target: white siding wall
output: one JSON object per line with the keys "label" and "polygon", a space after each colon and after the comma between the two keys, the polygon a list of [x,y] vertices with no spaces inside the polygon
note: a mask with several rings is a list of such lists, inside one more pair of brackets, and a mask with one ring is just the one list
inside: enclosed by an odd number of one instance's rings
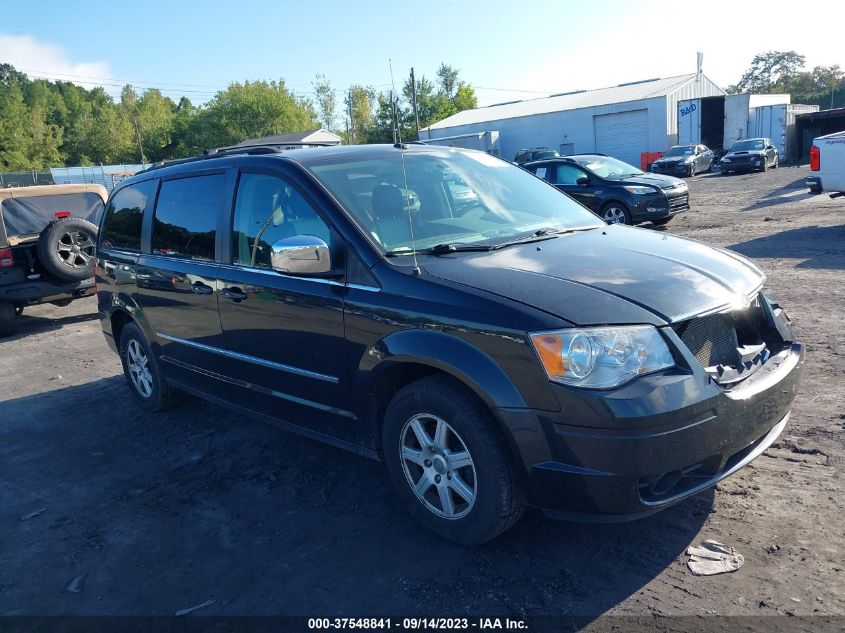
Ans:
{"label": "white siding wall", "polygon": [[662,151],[678,143],[678,106],[680,101],[712,96],[723,96],[725,92],[703,74],[700,79],[691,81],[665,96],[666,108],[666,136],[663,147],[657,147],[654,151]]}
{"label": "white siding wall", "polygon": [[677,107],[679,99],[724,95],[723,91],[703,75],[700,81],[691,81],[677,89],[671,95],[590,107],[454,126],[422,132],[423,139],[443,137],[498,129],[500,135],[499,142],[502,159],[512,160],[519,149],[541,146],[557,149],[564,144],[573,144],[575,153],[586,153],[596,151],[594,117],[599,115],[647,109],[649,124],[648,145],[640,151],[663,151],[677,142]]}
{"label": "white siding wall", "polygon": [[[594,117],[599,115],[647,109],[649,121],[649,146],[641,151],[665,150],[666,136],[665,132],[666,100],[663,96],[656,98],[516,118],[450,127],[431,131],[431,138],[436,138],[498,129],[501,157],[511,161],[519,149],[541,146],[557,149],[564,144],[573,144],[573,153],[587,153],[596,151]],[[422,133],[424,141],[428,139],[428,130]]]}

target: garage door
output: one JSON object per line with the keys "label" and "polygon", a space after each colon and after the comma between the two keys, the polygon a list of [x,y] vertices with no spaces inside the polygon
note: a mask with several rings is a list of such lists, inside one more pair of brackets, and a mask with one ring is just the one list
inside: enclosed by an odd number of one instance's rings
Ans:
{"label": "garage door", "polygon": [[594,116],[596,151],[611,156],[635,166],[640,166],[640,153],[648,151],[648,111],[644,109],[627,112]]}

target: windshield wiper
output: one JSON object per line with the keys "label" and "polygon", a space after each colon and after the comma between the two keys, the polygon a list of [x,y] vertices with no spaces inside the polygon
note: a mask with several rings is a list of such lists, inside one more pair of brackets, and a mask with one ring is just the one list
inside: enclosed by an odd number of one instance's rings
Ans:
{"label": "windshield wiper", "polygon": [[422,254],[429,255],[440,255],[454,252],[473,251],[489,251],[493,249],[490,245],[474,244],[446,243],[442,243],[431,247],[415,250],[405,247],[387,251],[384,256],[392,257],[406,255]]}
{"label": "windshield wiper", "polygon": [[574,227],[570,228],[558,227],[551,227],[538,230],[529,235],[493,245],[491,250],[495,250],[512,245],[553,239],[561,235],[581,231],[592,230],[599,227],[593,226],[586,226],[584,227]]}
{"label": "windshield wiper", "polygon": [[452,252],[477,251],[487,251],[492,250],[493,247],[489,245],[475,244],[464,244],[442,243],[419,251],[424,254],[435,255],[447,254]]}

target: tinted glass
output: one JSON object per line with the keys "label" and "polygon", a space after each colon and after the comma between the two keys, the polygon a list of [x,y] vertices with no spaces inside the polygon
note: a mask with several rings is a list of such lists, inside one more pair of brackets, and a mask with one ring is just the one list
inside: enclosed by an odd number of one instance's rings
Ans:
{"label": "tinted glass", "polygon": [[101,231],[101,244],[102,248],[135,251],[141,250],[141,235],[143,215],[149,200],[154,194],[156,181],[151,180],[126,187],[114,195],[108,203]]}
{"label": "tinted glass", "polygon": [[[458,244],[495,244],[545,228],[574,228],[598,226],[597,218],[567,196],[523,169],[482,152],[445,148],[430,147],[425,149],[334,156],[307,166],[341,203],[366,234],[372,236],[385,252],[401,255],[443,243]],[[454,173],[474,194],[465,204],[458,204],[447,190]]]}
{"label": "tinted glass", "polygon": [[746,151],[761,150],[765,149],[764,142],[759,140],[750,140],[746,141],[739,141],[735,143],[732,147],[730,151],[732,152],[741,151]]}
{"label": "tinted glass", "polygon": [[246,173],[240,177],[233,221],[233,264],[263,268],[271,268],[271,245],[278,240],[298,235],[312,235],[320,238],[328,244],[330,240],[330,230],[314,209],[291,185],[281,178],[264,174]]}
{"label": "tinted glass", "polygon": [[575,166],[570,164],[561,163],[557,165],[555,180],[555,184],[566,185],[575,185],[578,178],[586,175],[582,170]]}
{"label": "tinted glass", "polygon": [[688,156],[693,154],[695,150],[695,146],[677,146],[668,150],[664,155],[664,157],[677,157]]}
{"label": "tinted glass", "polygon": [[152,239],[152,252],[156,254],[195,259],[214,260],[215,236],[218,215],[223,205],[225,178],[223,174],[215,174],[167,181],[162,182],[154,219]]}
{"label": "tinted glass", "polygon": [[628,177],[644,174],[641,170],[631,165],[610,157],[602,156],[584,156],[576,159],[578,163],[590,171],[599,176],[611,180],[621,180]]}

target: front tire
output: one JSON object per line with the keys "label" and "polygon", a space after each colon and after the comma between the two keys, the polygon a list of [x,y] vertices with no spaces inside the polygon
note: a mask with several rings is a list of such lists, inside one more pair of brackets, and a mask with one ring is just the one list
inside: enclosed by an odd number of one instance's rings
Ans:
{"label": "front tire", "polygon": [[177,403],[179,398],[179,392],[163,380],[158,362],[153,353],[150,345],[140,328],[134,323],[128,323],[124,327],[120,337],[119,351],[126,379],[131,392],[142,408],[154,412],[161,411],[171,407]]}
{"label": "front tire", "polygon": [[601,208],[600,217],[609,224],[632,224],[631,216],[629,210],[621,203],[613,201],[606,204]]}
{"label": "front tire", "polygon": [[515,524],[524,512],[525,498],[508,454],[494,427],[492,418],[460,385],[445,377],[428,377],[407,385],[394,396],[385,414],[383,440],[384,458],[390,479],[413,517],[441,538],[463,545],[476,545],[491,540]]}

